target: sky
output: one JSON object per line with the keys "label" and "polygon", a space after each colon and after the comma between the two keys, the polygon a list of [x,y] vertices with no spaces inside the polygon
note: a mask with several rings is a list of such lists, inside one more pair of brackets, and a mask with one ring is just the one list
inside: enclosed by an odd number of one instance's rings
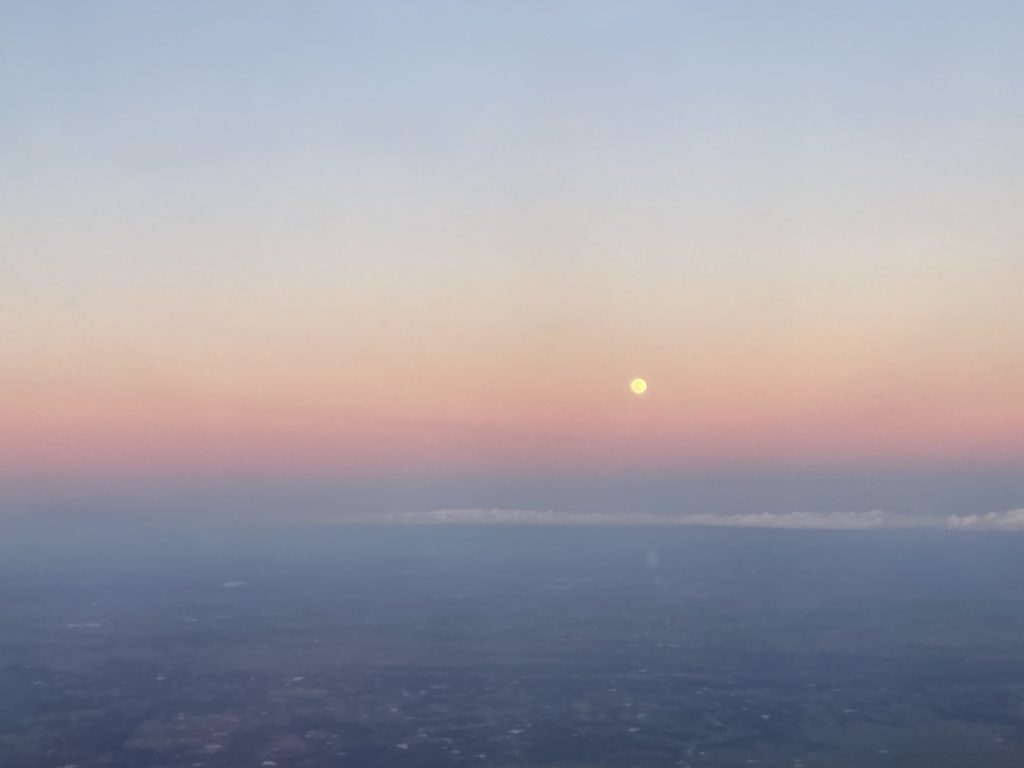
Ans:
{"label": "sky", "polygon": [[[175,3],[171,2],[0,2],[0,507],[71,503],[282,514],[393,514],[448,508],[736,515],[863,511],[983,515],[1024,505],[1024,221],[1018,209],[1024,192],[1024,7],[1015,2],[715,2]],[[638,375],[650,385],[640,398],[627,385]]]}

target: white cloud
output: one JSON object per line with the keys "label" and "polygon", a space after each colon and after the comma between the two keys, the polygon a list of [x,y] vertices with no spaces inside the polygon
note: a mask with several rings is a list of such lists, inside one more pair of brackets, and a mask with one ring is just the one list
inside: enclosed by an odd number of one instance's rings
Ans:
{"label": "white cloud", "polygon": [[699,526],[743,528],[851,531],[864,530],[936,529],[955,531],[1024,531],[1024,508],[991,513],[942,516],[894,514],[881,510],[818,512],[801,511],[734,514],[696,513],[692,514],[596,513],[505,508],[445,508],[427,511],[399,513],[358,519],[353,522],[413,525],[490,525],[495,526],[518,525],[545,526]]}
{"label": "white cloud", "polygon": [[952,530],[987,530],[1010,531],[1024,531],[1024,508],[1013,510],[983,514],[959,515],[952,515],[947,518],[946,527]]}
{"label": "white cloud", "polygon": [[445,509],[390,515],[383,521],[393,523],[428,525],[459,524],[486,525],[596,525],[629,526],[639,525],[696,526],[796,529],[863,530],[903,527],[909,525],[880,510],[820,513],[811,512],[761,513],[730,515],[701,514],[661,515],[638,513],[586,513],[542,510],[462,508],[458,509]]}
{"label": "white cloud", "polygon": [[733,515],[684,515],[685,524],[694,525],[712,525],[732,527],[847,530],[863,530],[898,527],[905,527],[906,523],[894,519],[886,512],[879,510],[866,511],[820,513],[816,512],[797,512],[775,513],[767,512]]}

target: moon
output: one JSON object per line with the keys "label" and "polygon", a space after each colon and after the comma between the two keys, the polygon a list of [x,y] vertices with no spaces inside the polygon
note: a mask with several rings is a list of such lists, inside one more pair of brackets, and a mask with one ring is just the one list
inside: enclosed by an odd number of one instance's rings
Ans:
{"label": "moon", "polygon": [[633,394],[638,395],[642,395],[647,391],[648,385],[645,379],[637,377],[631,380],[629,384],[629,387]]}

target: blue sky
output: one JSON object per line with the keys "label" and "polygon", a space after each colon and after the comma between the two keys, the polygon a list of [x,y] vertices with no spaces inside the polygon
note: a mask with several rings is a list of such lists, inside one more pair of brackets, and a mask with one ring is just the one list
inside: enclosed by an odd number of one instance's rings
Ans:
{"label": "blue sky", "polygon": [[[498,504],[510,482],[533,476],[529,505],[593,507],[584,477],[605,476],[640,506],[685,504],[693,474],[740,473],[821,505],[813,476],[834,493],[833,507],[873,506],[869,479],[853,491],[828,477],[895,472],[918,508],[934,497],[920,471],[955,477],[980,512],[1012,500],[989,481],[1015,471],[1024,457],[1024,353],[1020,199],[1024,165],[1023,9],[1016,3],[24,3],[0,5],[0,206],[1,387],[0,428],[14,437],[0,453],[0,473],[18,503],[51,496],[181,494],[271,479],[285,492],[309,482],[344,488],[371,481],[411,489],[396,505],[430,506],[477,487],[474,505]],[[624,383],[643,373],[652,386],[641,410]]]}

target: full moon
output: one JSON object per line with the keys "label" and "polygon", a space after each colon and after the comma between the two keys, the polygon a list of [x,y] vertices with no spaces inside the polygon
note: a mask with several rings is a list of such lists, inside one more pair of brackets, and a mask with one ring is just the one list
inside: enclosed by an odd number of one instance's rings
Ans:
{"label": "full moon", "polygon": [[648,386],[646,381],[642,378],[634,378],[629,385],[631,391],[637,395],[641,395],[646,392]]}

